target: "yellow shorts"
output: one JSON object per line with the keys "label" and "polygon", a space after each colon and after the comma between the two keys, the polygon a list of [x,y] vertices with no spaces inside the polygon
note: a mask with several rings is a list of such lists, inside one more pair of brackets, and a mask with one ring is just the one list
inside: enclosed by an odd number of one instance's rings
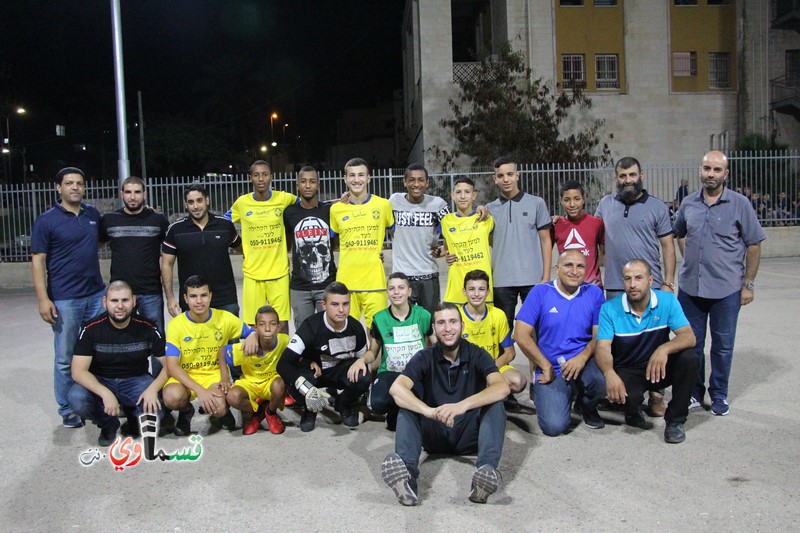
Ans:
{"label": "yellow shorts", "polygon": [[276,379],[280,379],[280,375],[276,373],[267,379],[257,381],[246,377],[236,380],[234,385],[242,388],[247,392],[253,410],[256,411],[258,407],[256,399],[261,398],[265,400],[271,400],[271,391],[270,391],[272,384]]}
{"label": "yellow shorts", "polygon": [[379,291],[357,292],[350,292],[351,301],[350,302],[350,315],[360,321],[362,309],[367,329],[371,328],[373,316],[378,312],[388,307],[387,290],[377,290]]}
{"label": "yellow shorts", "polygon": [[501,374],[509,370],[517,370],[511,365],[504,365],[498,369]]}
{"label": "yellow shorts", "polygon": [[251,325],[255,323],[256,313],[260,307],[267,304],[276,309],[280,321],[287,321],[291,319],[290,293],[289,286],[289,274],[280,278],[271,280],[257,280],[246,277],[243,278],[243,301],[242,318],[244,322]]}
{"label": "yellow shorts", "polygon": [[[189,377],[206,389],[208,389],[221,381],[221,376],[219,372],[208,374],[194,374],[188,373]],[[176,383],[182,385],[178,380],[171,376],[166,382],[162,390],[172,383]],[[187,388],[190,396],[188,401],[193,401],[196,397],[195,392]]]}

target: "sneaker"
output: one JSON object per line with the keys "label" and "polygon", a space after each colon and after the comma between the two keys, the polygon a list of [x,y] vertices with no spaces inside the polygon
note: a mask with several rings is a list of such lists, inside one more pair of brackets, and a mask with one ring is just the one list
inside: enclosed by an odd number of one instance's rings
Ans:
{"label": "sneaker", "polygon": [[534,402],[535,402],[535,388],[533,383],[530,383],[529,388],[529,396],[531,401]]}
{"label": "sneaker", "polygon": [[261,419],[258,414],[254,414],[249,421],[245,424],[243,424],[242,431],[243,435],[251,435],[257,433],[261,426]]}
{"label": "sneaker", "polygon": [[659,418],[664,416],[666,411],[666,406],[663,400],[663,395],[656,393],[651,393],[648,399],[647,407],[645,411],[649,417]]}
{"label": "sneaker", "polygon": [[468,499],[474,503],[486,503],[489,496],[495,492],[499,486],[499,474],[496,469],[489,465],[485,464],[476,470],[472,478],[471,489]]}
{"label": "sneaker", "polygon": [[179,412],[178,418],[175,424],[174,430],[174,434],[180,437],[189,436],[191,433],[191,420],[195,413],[194,406],[189,402],[187,409],[184,411]]}
{"label": "sneaker", "polygon": [[175,419],[171,411],[165,410],[159,422],[159,429],[158,436],[162,436],[167,435],[173,433],[175,425]]}
{"label": "sneaker", "polygon": [[395,453],[390,453],[385,458],[381,466],[381,475],[384,482],[394,491],[395,495],[400,503],[405,506],[415,506],[418,502],[418,498],[416,492],[412,486],[412,482],[410,474],[405,464],[400,456]]}
{"label": "sneaker", "polygon": [[284,406],[287,407],[291,407],[295,405],[296,404],[296,400],[287,392],[285,395],[284,402]]}
{"label": "sneaker", "polygon": [[504,405],[506,412],[513,413],[518,413],[522,412],[522,407],[518,401],[513,394],[509,394],[504,401]]}
{"label": "sneaker", "polygon": [[68,428],[79,428],[84,426],[84,422],[82,418],[78,415],[73,413],[73,414],[67,416],[63,416],[62,421],[63,427]]}
{"label": "sneaker", "polygon": [[666,443],[682,443],[685,439],[684,423],[671,422],[666,425],[664,434],[664,438]]}
{"label": "sneaker", "polygon": [[342,420],[342,425],[351,429],[356,428],[359,424],[358,416],[355,412],[350,409],[343,409],[340,413]]}
{"label": "sneaker", "polygon": [[[600,416],[596,408],[590,410],[581,406],[578,410],[581,414],[585,425],[591,429],[601,429],[605,427],[604,420]],[[578,405],[576,402],[576,408]]]}
{"label": "sneaker", "polygon": [[645,430],[651,429],[654,427],[652,423],[645,420],[646,419],[640,413],[633,415],[625,414],[625,423],[630,426]]}
{"label": "sneaker", "polygon": [[226,414],[221,417],[211,417],[210,422],[212,426],[224,429],[228,431],[234,430],[236,426],[236,422],[235,418],[229,410]]}
{"label": "sneaker", "polygon": [[701,408],[702,406],[701,402],[693,396],[690,399],[689,406],[689,410],[693,410]]}
{"label": "sneaker", "polygon": [[285,431],[285,427],[283,422],[277,413],[273,414],[265,413],[265,417],[270,431],[273,434],[280,434]]}
{"label": "sneaker", "polygon": [[719,416],[725,416],[729,414],[729,406],[727,400],[723,399],[712,399],[711,410],[712,414]]}
{"label": "sneaker", "polygon": [[141,432],[139,422],[137,418],[132,416],[128,416],[126,421],[120,427],[120,433],[125,436],[130,436],[136,438],[141,437]]}
{"label": "sneaker", "polygon": [[117,430],[119,426],[118,424],[105,428],[101,428],[100,434],[98,438],[98,445],[101,447],[108,447],[112,445],[115,441],[117,437]]}
{"label": "sneaker", "polygon": [[307,409],[302,414],[299,426],[302,432],[309,432],[315,430],[316,418],[317,414],[314,412]]}

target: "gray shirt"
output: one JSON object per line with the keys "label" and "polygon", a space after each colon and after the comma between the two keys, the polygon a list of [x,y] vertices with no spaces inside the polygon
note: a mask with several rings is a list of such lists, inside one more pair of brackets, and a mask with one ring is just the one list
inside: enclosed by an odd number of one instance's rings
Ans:
{"label": "gray shirt", "polygon": [[624,203],[618,195],[606,195],[599,203],[595,215],[603,220],[605,231],[605,268],[604,285],[606,290],[620,291],[625,289],[622,277],[622,268],[628,262],[634,259],[644,259],[650,266],[654,280],[653,286],[657,288],[663,284],[660,262],[660,238],[672,234],[672,227],[668,209],[665,203],[644,191],[641,197],[631,204]]}
{"label": "gray shirt", "polygon": [[409,276],[421,276],[439,273],[437,262],[432,256],[431,250],[438,238],[437,228],[440,224],[441,220],[449,211],[448,204],[441,198],[424,194],[423,202],[416,204],[408,201],[405,193],[393,193],[389,199],[393,211],[395,222],[394,236],[392,242],[392,251],[393,271],[402,272]]}
{"label": "gray shirt", "polygon": [[708,205],[701,191],[688,195],[681,205],[675,220],[674,231],[679,238],[686,238],[683,264],[680,273],[680,289],[691,296],[714,299],[721,299],[741,289],[744,272],[744,260],[747,247],[761,242],[766,236],[748,199],[726,187],[715,205]]}
{"label": "gray shirt", "polygon": [[532,286],[542,281],[544,270],[541,242],[538,230],[549,228],[551,220],[546,204],[542,198],[521,191],[510,200],[501,197],[486,205],[494,219],[492,255],[493,285],[499,287]]}

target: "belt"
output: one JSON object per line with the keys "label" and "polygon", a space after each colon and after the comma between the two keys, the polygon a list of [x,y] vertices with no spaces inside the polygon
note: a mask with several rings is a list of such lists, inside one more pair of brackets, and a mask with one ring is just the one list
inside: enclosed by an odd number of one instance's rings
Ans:
{"label": "belt", "polygon": [[440,277],[438,273],[434,273],[432,274],[423,275],[417,276],[408,276],[409,281],[425,281]]}

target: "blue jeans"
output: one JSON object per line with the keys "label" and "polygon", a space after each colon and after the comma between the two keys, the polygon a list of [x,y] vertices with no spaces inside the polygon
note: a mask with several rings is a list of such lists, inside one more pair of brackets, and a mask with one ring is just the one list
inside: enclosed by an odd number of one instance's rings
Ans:
{"label": "blue jeans", "polygon": [[596,363],[595,359],[591,358],[584,367],[577,380],[566,381],[560,374],[554,381],[545,384],[535,383],[535,402],[538,425],[546,436],[557,436],[565,432],[570,422],[570,406],[573,390],[577,393],[583,409],[590,411],[595,410],[598,402],[606,395],[605,380]]}
{"label": "blue jeans", "polygon": [[[165,335],[164,322],[164,301],[161,293],[157,294],[136,295],[136,304],[137,313],[152,322],[157,326],[158,330],[161,335]],[[151,375],[156,378],[163,367],[156,357],[150,357]]]}
{"label": "blue jeans", "polygon": [[[138,376],[121,378],[108,378],[96,375],[97,380],[114,394],[122,409],[126,415],[137,417],[143,413],[141,405],[137,405],[137,401],[140,396],[153,382],[153,378],[148,374],[143,374]],[[75,413],[86,419],[90,420],[102,429],[116,429],[120,425],[118,417],[107,415],[103,408],[103,401],[100,397],[79,384],[75,383],[70,390],[68,396],[70,404]]]}
{"label": "blue jeans", "polygon": [[694,349],[698,364],[697,373],[697,381],[691,395],[699,401],[704,398],[705,388],[705,358],[704,354],[707,325],[711,333],[711,347],[710,351],[711,371],[708,384],[708,392],[711,400],[728,399],[728,383],[730,374],[740,303],[740,290],[722,299],[710,299],[691,296],[679,290],[678,299],[696,337],[696,344]]}
{"label": "blue jeans", "polygon": [[519,297],[520,301],[524,302],[533,285],[528,286],[502,287],[493,287],[494,306],[502,310],[505,314],[510,328],[513,330],[515,315],[515,311],[517,304],[517,298]]}
{"label": "blue jeans", "polygon": [[81,298],[54,301],[58,316],[55,323],[52,327],[54,334],[54,391],[59,413],[62,417],[71,416],[73,412],[68,401],[68,394],[74,382],[71,375],[71,365],[76,341],[83,323],[103,312],[102,298],[105,291],[101,291],[93,295]]}

